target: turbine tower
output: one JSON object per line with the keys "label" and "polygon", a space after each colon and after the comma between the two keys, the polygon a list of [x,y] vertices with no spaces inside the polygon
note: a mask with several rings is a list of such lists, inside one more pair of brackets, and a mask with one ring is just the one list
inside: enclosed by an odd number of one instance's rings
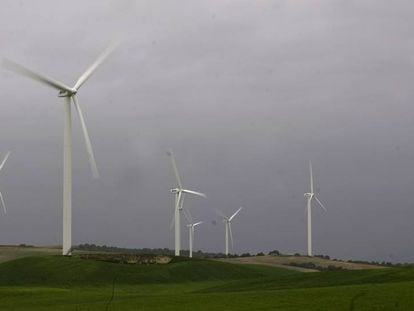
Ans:
{"label": "turbine tower", "polygon": [[202,193],[186,189],[184,189],[181,180],[177,167],[174,155],[172,150],[168,150],[167,154],[170,158],[174,173],[177,181],[178,187],[171,189],[171,193],[175,194],[175,204],[173,222],[174,220],[175,234],[175,256],[180,256],[181,242],[181,230],[180,219],[181,215],[180,214],[183,209],[183,202],[185,194],[190,194],[206,198],[206,195]]}
{"label": "turbine tower", "polygon": [[304,194],[304,195],[307,200],[307,218],[308,232],[307,243],[308,241],[307,254],[308,256],[312,256],[312,223],[311,214],[312,206],[312,202],[313,198],[326,212],[326,209],[319,199],[318,199],[314,193],[313,176],[312,166],[311,161],[309,161],[310,179],[310,192]]}
{"label": "turbine tower", "polygon": [[194,237],[195,227],[203,223],[203,221],[201,221],[194,223],[192,218],[190,212],[187,213],[184,209],[183,211],[186,218],[189,223],[187,226],[189,229],[189,257],[192,258],[193,250]]}
{"label": "turbine tower", "polygon": [[[10,154],[10,152],[7,152],[3,160],[0,165],[0,171],[1,171],[5,164],[5,163],[7,160]],[[3,207],[4,214],[6,214],[7,213],[5,204],[3,196],[1,192],[0,193],[0,200]]]}
{"label": "turbine tower", "polygon": [[74,106],[79,118],[87,152],[93,176],[96,178],[99,176],[92,147],[84,117],[76,96],[80,87],[87,81],[101,63],[112,53],[117,44],[112,44],[106,49],[99,56],[95,61],[79,78],[72,88],[56,80],[27,68],[10,60],[4,59],[3,64],[5,68],[40,82],[59,91],[58,96],[64,99],[64,144],[63,193],[63,225],[62,254],[66,256],[71,255],[72,243],[72,180],[72,121],[71,112],[72,104]]}
{"label": "turbine tower", "polygon": [[240,212],[243,207],[240,207],[232,216],[228,217],[220,210],[218,209],[216,209],[217,213],[221,216],[223,221],[225,225],[225,255],[227,256],[229,253],[229,237],[230,235],[230,239],[232,248],[233,250],[233,238],[231,226],[231,222],[234,217]]}

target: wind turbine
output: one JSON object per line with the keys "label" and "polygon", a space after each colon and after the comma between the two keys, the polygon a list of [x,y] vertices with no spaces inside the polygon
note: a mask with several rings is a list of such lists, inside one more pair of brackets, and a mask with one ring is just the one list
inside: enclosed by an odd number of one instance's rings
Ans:
{"label": "wind turbine", "polygon": [[229,237],[230,235],[230,237],[232,248],[233,250],[233,237],[231,227],[231,222],[234,217],[240,212],[243,207],[240,207],[232,216],[228,217],[220,210],[218,209],[216,209],[217,213],[221,216],[223,221],[225,225],[225,255],[227,256],[229,253],[229,240],[228,242]]}
{"label": "wind turbine", "polygon": [[189,229],[189,257],[192,258],[193,249],[194,235],[195,227],[203,223],[203,221],[201,221],[194,223],[190,213],[189,211],[187,214],[185,210],[183,210],[185,217],[186,217],[189,224],[187,224],[187,226]]}
{"label": "wind turbine", "polygon": [[198,196],[206,198],[206,195],[202,193],[186,189],[183,188],[180,176],[177,167],[174,155],[171,149],[166,153],[170,158],[174,173],[177,181],[178,187],[171,189],[171,193],[175,194],[175,203],[174,218],[173,218],[175,229],[175,256],[179,256],[181,247],[181,236],[180,217],[181,217],[180,213],[183,209],[184,194],[189,194]]}
{"label": "wind turbine", "polygon": [[319,199],[318,199],[314,193],[313,176],[312,166],[311,161],[309,161],[310,179],[310,192],[304,194],[304,195],[307,200],[307,213],[308,235],[308,245],[307,254],[308,256],[312,256],[312,221],[311,216],[312,204],[312,200],[315,199],[318,204],[326,211],[326,209]]}
{"label": "wind turbine", "polygon": [[[7,152],[3,160],[0,165],[0,171],[1,171],[10,154],[10,152]],[[3,207],[4,214],[6,214],[7,213],[5,204],[3,196],[1,192],[0,193],[0,200]]]}
{"label": "wind turbine", "polygon": [[27,68],[8,59],[4,59],[3,64],[5,68],[40,82],[59,91],[58,96],[64,99],[64,151],[63,186],[63,224],[62,255],[71,255],[72,241],[71,227],[72,227],[72,134],[71,108],[73,103],[79,118],[85,142],[87,152],[93,176],[96,178],[99,176],[91,143],[83,114],[76,97],[79,89],[90,77],[101,63],[112,53],[117,44],[112,44],[100,54],[98,58],[87,69],[79,78],[72,88],[56,80]]}

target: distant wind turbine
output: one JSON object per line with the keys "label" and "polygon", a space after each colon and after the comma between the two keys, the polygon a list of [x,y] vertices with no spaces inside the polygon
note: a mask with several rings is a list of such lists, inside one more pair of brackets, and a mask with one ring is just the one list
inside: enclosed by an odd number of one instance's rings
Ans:
{"label": "distant wind turbine", "polygon": [[173,222],[174,220],[175,234],[175,256],[179,256],[181,247],[181,232],[180,217],[181,217],[180,213],[183,209],[184,194],[190,194],[206,198],[206,195],[202,193],[186,189],[183,188],[180,176],[177,167],[174,155],[171,149],[166,153],[170,158],[174,173],[177,181],[178,187],[171,189],[171,193],[175,194],[175,204]]}
{"label": "distant wind turbine", "polygon": [[230,235],[231,245],[233,250],[233,238],[231,226],[231,222],[236,215],[240,212],[243,207],[240,207],[232,216],[228,217],[220,210],[216,208],[216,212],[221,216],[223,221],[225,225],[225,255],[228,255],[229,253],[229,237]]}
{"label": "distant wind turbine", "polygon": [[190,212],[185,212],[187,211],[183,210],[185,216],[188,222],[187,226],[189,229],[189,257],[192,258],[193,250],[194,237],[195,227],[203,223],[203,221],[201,221],[194,223],[191,215]]}
{"label": "distant wind turbine", "polygon": [[27,68],[8,59],[4,59],[3,64],[5,68],[42,83],[59,91],[58,96],[64,98],[64,144],[63,203],[63,226],[62,255],[71,255],[72,245],[72,189],[72,132],[71,109],[73,103],[79,118],[85,142],[87,152],[93,176],[96,178],[99,176],[92,147],[85,121],[83,114],[77,100],[76,95],[79,89],[90,77],[101,63],[112,53],[117,44],[112,44],[105,50],[99,56],[95,61],[79,78],[72,88],[56,80]]}
{"label": "distant wind turbine", "polygon": [[316,196],[314,193],[313,174],[311,161],[309,161],[310,179],[310,192],[304,194],[304,195],[307,200],[307,213],[308,235],[308,243],[307,254],[308,256],[312,256],[312,221],[311,216],[312,204],[312,200],[315,199],[318,204],[326,211],[326,209],[324,206]]}
{"label": "distant wind turbine", "polygon": [[[1,171],[10,154],[10,152],[7,152],[3,160],[0,165],[0,171]],[[3,207],[3,210],[5,214],[7,213],[5,204],[3,196],[1,192],[0,193],[0,200]]]}

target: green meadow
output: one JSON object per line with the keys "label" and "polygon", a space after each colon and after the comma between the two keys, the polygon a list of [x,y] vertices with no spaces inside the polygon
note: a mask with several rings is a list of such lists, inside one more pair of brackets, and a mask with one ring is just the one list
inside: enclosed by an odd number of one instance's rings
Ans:
{"label": "green meadow", "polygon": [[0,264],[0,310],[168,310],[414,310],[414,268],[393,268],[373,270],[344,271],[330,271],[307,273],[265,266],[232,264],[209,260],[176,258],[167,264],[122,264],[81,258],[77,256],[67,257],[49,255],[43,256],[21,258],[5,262]]}

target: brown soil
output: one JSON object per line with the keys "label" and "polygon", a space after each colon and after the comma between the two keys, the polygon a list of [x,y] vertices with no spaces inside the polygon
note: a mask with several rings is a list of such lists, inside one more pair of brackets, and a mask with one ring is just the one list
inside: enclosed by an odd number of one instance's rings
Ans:
{"label": "brown soil", "polygon": [[381,269],[386,267],[374,265],[354,263],[324,259],[318,257],[296,256],[270,256],[269,255],[265,256],[239,257],[237,258],[229,258],[217,259],[220,261],[232,263],[245,264],[254,264],[271,266],[278,267],[295,270],[303,272],[318,272],[318,270],[299,267],[295,266],[296,263],[298,265],[306,263],[312,263],[319,267],[326,268],[332,266],[348,270],[376,269]]}

